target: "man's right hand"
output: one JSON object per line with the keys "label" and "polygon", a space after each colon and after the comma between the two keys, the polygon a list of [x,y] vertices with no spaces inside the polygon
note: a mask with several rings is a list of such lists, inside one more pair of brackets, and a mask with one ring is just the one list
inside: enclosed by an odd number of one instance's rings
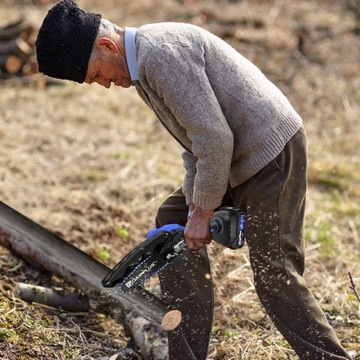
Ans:
{"label": "man's right hand", "polygon": [[210,221],[214,213],[214,210],[206,210],[196,206],[193,211],[187,222],[186,227],[184,232],[187,245],[190,251],[197,251],[206,245],[210,243],[212,239],[209,228],[210,228]]}

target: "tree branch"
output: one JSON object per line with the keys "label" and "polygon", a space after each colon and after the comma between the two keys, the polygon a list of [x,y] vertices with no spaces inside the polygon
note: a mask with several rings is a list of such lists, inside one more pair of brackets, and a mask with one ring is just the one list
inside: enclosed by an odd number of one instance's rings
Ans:
{"label": "tree branch", "polygon": [[360,296],[358,292],[357,293],[356,285],[350,272],[348,272],[348,274],[350,281],[350,286],[351,284],[350,288],[354,293],[358,301],[360,302]]}

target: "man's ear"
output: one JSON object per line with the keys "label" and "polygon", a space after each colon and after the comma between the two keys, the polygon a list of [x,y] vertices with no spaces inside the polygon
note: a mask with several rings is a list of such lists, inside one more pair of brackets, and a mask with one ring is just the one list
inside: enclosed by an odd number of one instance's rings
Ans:
{"label": "man's ear", "polygon": [[101,37],[97,39],[96,38],[95,46],[104,54],[115,53],[119,52],[119,50],[115,42],[111,39],[107,37]]}

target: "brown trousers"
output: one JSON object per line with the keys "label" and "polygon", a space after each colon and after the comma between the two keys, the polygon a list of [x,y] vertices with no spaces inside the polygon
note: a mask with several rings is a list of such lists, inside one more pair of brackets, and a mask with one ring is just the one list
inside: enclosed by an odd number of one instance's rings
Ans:
{"label": "brown trousers", "polygon": [[[246,241],[249,249],[256,290],[260,300],[274,324],[290,344],[301,360],[342,360],[350,358],[341,345],[334,331],[330,326],[324,314],[306,285],[303,277],[304,267],[304,240],[303,236],[305,201],[307,179],[306,174],[307,148],[305,131],[301,128],[288,143],[280,155],[249,180],[235,188],[229,187],[223,201],[223,205],[246,209],[247,215]],[[205,248],[197,253],[189,255],[185,261],[177,264],[161,273],[160,280],[163,293],[167,300],[180,308],[183,313],[183,320],[179,328],[169,333],[169,360],[199,360],[206,359],[209,343],[213,317],[213,289],[210,275],[210,264]],[[188,209],[181,188],[171,195],[159,208],[156,221],[158,227],[168,223],[178,223],[185,226]]]}

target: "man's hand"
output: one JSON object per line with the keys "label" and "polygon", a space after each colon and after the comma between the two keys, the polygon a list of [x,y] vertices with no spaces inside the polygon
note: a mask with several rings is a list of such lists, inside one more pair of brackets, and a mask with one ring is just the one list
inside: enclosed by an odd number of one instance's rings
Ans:
{"label": "man's hand", "polygon": [[[203,247],[211,242],[212,238],[209,230],[211,217],[213,216],[215,210],[205,210],[197,206],[196,206],[193,211],[187,222],[185,232],[184,231],[186,241],[188,248],[192,251],[197,251]],[[192,208],[190,206],[190,211]]]}

